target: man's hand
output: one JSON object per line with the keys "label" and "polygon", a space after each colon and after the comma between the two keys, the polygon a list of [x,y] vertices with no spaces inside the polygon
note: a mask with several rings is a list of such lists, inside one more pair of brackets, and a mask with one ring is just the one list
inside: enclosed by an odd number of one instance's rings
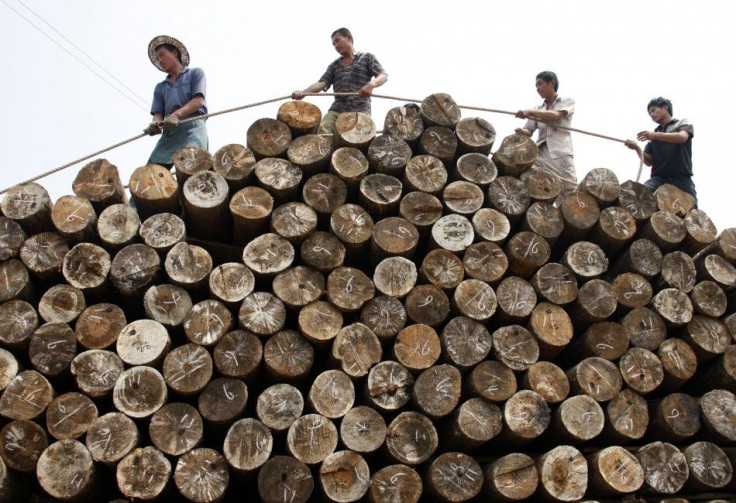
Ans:
{"label": "man's hand", "polygon": [[149,126],[144,129],[143,132],[151,136],[155,136],[159,134],[161,134],[161,128],[158,123],[154,121],[149,124]]}
{"label": "man's hand", "polygon": [[529,118],[530,116],[528,112],[530,112],[527,110],[519,110],[515,115],[516,118],[525,119]]}
{"label": "man's hand", "polygon": [[624,143],[626,147],[633,150],[637,150],[638,146],[634,140],[626,140]]}
{"label": "man's hand", "polygon": [[371,83],[367,83],[366,85],[362,87],[359,91],[360,96],[366,98],[371,96],[374,88],[374,85]]}
{"label": "man's hand", "polygon": [[166,116],[161,126],[164,133],[168,135],[169,133],[179,125],[179,117],[173,114],[169,114],[171,115]]}
{"label": "man's hand", "polygon": [[516,128],[515,131],[515,133],[524,135],[528,137],[531,137],[531,133],[526,129],[522,128]]}
{"label": "man's hand", "polygon": [[638,133],[637,134],[637,139],[640,141],[650,141],[654,140],[654,133],[649,131],[642,131]]}
{"label": "man's hand", "polygon": [[292,92],[291,97],[294,100],[300,100],[304,98],[304,93],[301,91],[297,90]]}

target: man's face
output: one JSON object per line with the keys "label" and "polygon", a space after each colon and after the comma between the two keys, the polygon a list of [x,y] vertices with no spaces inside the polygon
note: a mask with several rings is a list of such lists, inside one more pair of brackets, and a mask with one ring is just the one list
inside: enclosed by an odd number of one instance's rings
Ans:
{"label": "man's face", "polygon": [[336,33],[332,38],[332,42],[333,46],[338,53],[343,56],[349,55],[352,44],[352,38],[348,36],[344,36],[340,33]]}
{"label": "man's face", "polygon": [[535,83],[538,94],[545,100],[555,95],[555,90],[554,92],[555,81],[546,82],[542,78],[537,78]]}
{"label": "man's face", "polygon": [[176,52],[168,50],[167,48],[162,46],[156,50],[156,55],[157,59],[163,70],[170,73],[173,68],[174,68],[178,62],[178,57]]}
{"label": "man's face", "polygon": [[648,109],[649,117],[656,123],[661,124],[662,121],[666,119],[669,114],[666,107],[653,106]]}

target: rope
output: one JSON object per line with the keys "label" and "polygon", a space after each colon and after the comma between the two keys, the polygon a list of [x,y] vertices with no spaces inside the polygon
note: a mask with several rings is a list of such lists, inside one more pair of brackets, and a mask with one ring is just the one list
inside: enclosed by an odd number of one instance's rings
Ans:
{"label": "rope", "polygon": [[[146,132],[125,140],[53,169],[20,183],[30,183],[65,169],[78,163],[146,136]],[[191,122],[263,105],[284,100],[290,99],[292,95],[287,95],[227,109],[207,114],[190,117],[179,121],[179,125]],[[563,126],[541,120],[536,120],[558,128],[626,144],[625,140],[581,129]],[[461,109],[511,115],[515,116],[515,112],[505,110],[472,106],[457,105]],[[328,93],[323,92],[319,93],[304,93],[303,96],[322,96],[345,97],[359,96],[359,93],[344,93],[338,92]],[[376,94],[372,94],[372,97],[405,102],[421,103],[423,100]],[[635,149],[640,161],[636,181],[639,181],[643,167],[643,154],[641,149],[637,144]],[[11,187],[0,190],[0,195],[6,193]]]}

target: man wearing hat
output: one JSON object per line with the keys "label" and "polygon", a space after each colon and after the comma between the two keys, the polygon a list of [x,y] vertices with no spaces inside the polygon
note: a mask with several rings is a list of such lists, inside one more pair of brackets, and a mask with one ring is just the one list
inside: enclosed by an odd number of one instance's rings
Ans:
{"label": "man wearing hat", "polygon": [[185,46],[178,40],[169,36],[161,35],[156,37],[149,43],[148,54],[151,61],[158,69],[168,74],[166,79],[156,85],[151,110],[153,120],[144,132],[152,136],[163,133],[147,162],[165,166],[169,168],[173,165],[173,156],[180,148],[190,146],[208,150],[208,135],[204,118],[182,124],[178,121],[207,114],[207,110],[205,98],[206,80],[203,70],[199,68],[189,68],[189,54]]}

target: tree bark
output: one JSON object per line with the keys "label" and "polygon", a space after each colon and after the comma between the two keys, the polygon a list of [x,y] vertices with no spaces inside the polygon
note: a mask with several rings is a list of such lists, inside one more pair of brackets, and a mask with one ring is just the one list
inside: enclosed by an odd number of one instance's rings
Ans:
{"label": "tree bark", "polygon": [[292,163],[301,168],[304,174],[308,176],[325,171],[330,160],[332,149],[333,139],[326,135],[312,134],[306,134],[294,139],[289,145],[287,152],[287,157]]}
{"label": "tree bark", "polygon": [[254,171],[257,184],[260,188],[267,191],[274,199],[275,203],[280,203],[292,200],[296,198],[298,194],[298,190],[303,178],[303,173],[301,169],[288,160],[274,157],[267,157],[258,161],[254,166]]}
{"label": "tree bark", "polygon": [[130,177],[129,186],[130,193],[141,221],[155,214],[164,213],[180,214],[181,210],[178,194],[178,183],[168,168],[155,164],[147,164],[136,169]]}
{"label": "tree bark", "polygon": [[10,188],[0,204],[2,215],[12,219],[21,226],[24,232],[29,236],[39,233],[53,230],[53,224],[51,219],[52,203],[49,195],[45,188],[33,182],[17,184]]}
{"label": "tree bark", "polygon": [[408,191],[418,191],[436,196],[440,194],[448,180],[448,171],[444,164],[436,157],[432,155],[416,155],[407,162],[402,181]]}
{"label": "tree bark", "polygon": [[529,192],[523,183],[512,176],[500,176],[491,183],[488,190],[488,196],[490,204],[493,208],[504,214],[513,225],[521,221],[529,208],[531,203],[531,198]]}
{"label": "tree bark", "polygon": [[57,232],[71,243],[80,243],[86,241],[92,241],[96,239],[96,230],[97,216],[93,207],[89,200],[85,198],[77,196],[66,195],[59,198],[54,204],[51,213],[51,218],[54,226]]}
{"label": "tree bark", "polygon": [[[370,144],[367,149],[366,156],[374,174],[382,174],[400,179],[404,172],[406,166],[412,155],[412,150],[408,143],[397,136],[389,134],[384,134],[368,140]],[[366,149],[357,147],[364,151]]]}
{"label": "tree bark", "polygon": [[402,193],[403,185],[398,177],[383,173],[371,173],[362,179],[359,186],[359,200],[360,204],[371,216],[377,220],[397,213],[400,206],[400,200]]}
{"label": "tree bark", "polygon": [[492,159],[501,174],[509,176],[519,177],[533,165],[537,158],[539,150],[535,142],[528,136],[524,134],[515,133],[504,138],[498,149],[493,155]]}
{"label": "tree bark", "polygon": [[76,176],[72,184],[72,190],[77,196],[85,198],[90,201],[98,215],[102,213],[104,209],[115,204],[124,203],[125,194],[123,184],[120,178],[118,168],[104,159],[96,159],[83,166]]}

